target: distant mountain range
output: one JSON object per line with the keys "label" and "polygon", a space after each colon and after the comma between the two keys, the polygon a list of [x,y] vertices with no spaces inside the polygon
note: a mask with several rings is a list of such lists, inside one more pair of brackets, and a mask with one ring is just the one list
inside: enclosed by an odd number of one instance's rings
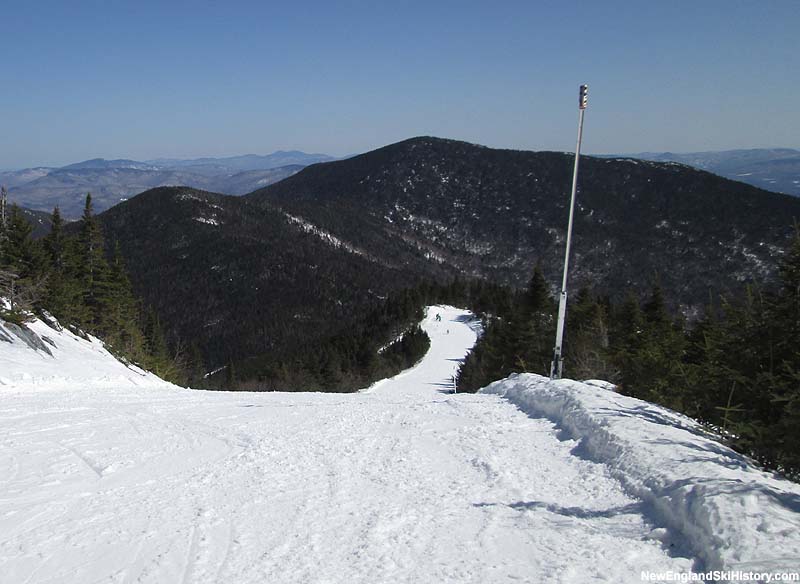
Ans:
{"label": "distant mountain range", "polygon": [[10,200],[30,209],[49,212],[58,204],[64,217],[73,219],[80,216],[87,191],[92,193],[96,211],[102,211],[143,191],[160,186],[187,186],[232,195],[242,195],[290,176],[306,166],[314,163],[335,160],[331,156],[323,154],[309,154],[298,151],[278,151],[264,156],[252,154],[227,158],[167,159],[140,161],[125,159],[106,160],[101,158],[84,161],[57,168],[39,167],[14,171],[0,172],[0,183],[8,187]]}
{"label": "distant mountain range", "polygon": [[623,156],[638,159],[665,162],[670,161],[680,163],[711,172],[730,179],[740,181],[770,191],[800,196],[800,151],[792,149],[746,149],[740,150],[699,152],[693,153],[649,152],[621,155],[609,155],[615,157]]}
{"label": "distant mountain range", "polygon": [[319,162],[335,160],[335,158],[326,154],[310,154],[295,150],[291,151],[277,151],[268,155],[260,155],[250,154],[239,156],[220,158],[174,159],[156,159],[145,162],[160,167],[176,168],[199,167],[210,167],[223,168],[235,171],[262,170],[294,165],[305,166]]}
{"label": "distant mountain range", "polygon": [[[299,151],[277,151],[268,155],[250,154],[232,157],[183,159],[165,158],[142,161],[123,159],[107,160],[102,158],[83,161],[57,168],[39,167],[0,172],[0,183],[9,189],[10,199],[24,207],[49,213],[57,204],[67,219],[80,217],[86,193],[91,191],[98,213],[143,191],[160,186],[186,186],[229,195],[243,195],[287,178],[310,164],[338,160],[326,154],[310,154]],[[768,190],[800,197],[800,151],[791,149],[750,149],[691,153],[651,152],[602,156],[608,158],[629,158],[663,162],[677,162]]]}

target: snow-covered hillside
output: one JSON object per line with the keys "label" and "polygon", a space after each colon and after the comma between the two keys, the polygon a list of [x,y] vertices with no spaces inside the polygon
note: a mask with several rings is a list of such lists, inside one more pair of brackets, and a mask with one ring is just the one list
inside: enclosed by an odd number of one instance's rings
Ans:
{"label": "snow-covered hillside", "polygon": [[[564,381],[554,383],[532,376],[516,376],[475,395],[453,395],[451,376],[476,337],[469,313],[449,307],[432,307],[423,325],[432,339],[430,352],[416,367],[357,394],[228,393],[184,390],[115,362],[96,344],[41,328],[57,347],[50,358],[14,339],[0,345],[0,582],[52,583],[129,582],[171,583],[442,582],[640,582],[641,572],[682,572],[714,565],[788,569],[798,546],[798,512],[796,487],[752,470],[745,461],[703,438],[693,423],[659,408],[599,388]],[[739,504],[741,526],[731,520]]]}
{"label": "snow-covered hillside", "polygon": [[22,327],[0,320],[0,395],[11,390],[36,389],[62,389],[79,390],[91,387],[116,388],[131,386],[163,387],[171,385],[156,376],[137,367],[123,364],[112,356],[98,339],[90,336],[82,338],[63,328],[53,321],[53,326],[49,326],[39,318]]}

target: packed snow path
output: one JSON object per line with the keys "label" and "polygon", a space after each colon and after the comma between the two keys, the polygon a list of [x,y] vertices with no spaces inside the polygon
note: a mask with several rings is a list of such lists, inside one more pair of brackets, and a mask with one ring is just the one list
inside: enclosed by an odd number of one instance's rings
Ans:
{"label": "packed snow path", "polygon": [[641,571],[689,570],[691,560],[667,553],[671,544],[644,517],[641,503],[628,497],[604,466],[573,456],[574,440],[560,440],[551,421],[531,418],[497,395],[451,395],[451,376],[476,338],[464,311],[436,306],[423,323],[433,343],[430,352],[415,368],[359,394],[226,393],[138,387],[4,390],[0,404],[0,583],[218,583],[537,582],[639,582]]}

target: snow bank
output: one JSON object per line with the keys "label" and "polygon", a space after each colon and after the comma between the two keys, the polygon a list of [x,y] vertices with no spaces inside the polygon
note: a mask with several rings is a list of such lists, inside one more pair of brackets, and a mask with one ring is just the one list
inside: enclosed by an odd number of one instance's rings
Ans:
{"label": "snow bank", "polygon": [[797,570],[800,557],[800,486],[759,470],[745,457],[709,438],[698,423],[672,411],[641,400],[617,394],[604,388],[568,380],[553,381],[537,375],[523,374],[493,383],[480,392],[501,395],[533,417],[545,417],[554,422],[567,437],[580,441],[573,452],[580,456],[606,465],[629,494],[643,500],[653,523],[671,530],[674,538],[684,543],[687,552],[700,560],[700,569],[713,570],[779,571]]}
{"label": "snow bank", "polygon": [[83,338],[61,327],[54,321],[52,326],[37,318],[22,327],[0,320],[0,391],[12,390],[81,388],[94,387],[125,387],[136,386],[159,387],[177,387],[136,366],[126,364],[115,358],[98,339],[89,335]]}

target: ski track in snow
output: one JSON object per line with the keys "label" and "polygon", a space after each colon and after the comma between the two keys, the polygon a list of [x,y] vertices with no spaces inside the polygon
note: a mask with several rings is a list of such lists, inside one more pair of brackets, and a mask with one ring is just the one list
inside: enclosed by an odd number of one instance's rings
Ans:
{"label": "ski track in snow", "polygon": [[641,502],[627,496],[605,466],[571,455],[576,441],[560,439],[552,421],[529,417],[499,395],[451,395],[451,376],[476,338],[465,311],[434,306],[423,324],[433,341],[430,352],[416,367],[358,394],[201,392],[163,387],[38,389],[11,392],[0,402],[0,584],[119,583],[587,582],[639,582],[641,571],[689,571],[692,560],[667,553],[671,546],[645,518]]}

